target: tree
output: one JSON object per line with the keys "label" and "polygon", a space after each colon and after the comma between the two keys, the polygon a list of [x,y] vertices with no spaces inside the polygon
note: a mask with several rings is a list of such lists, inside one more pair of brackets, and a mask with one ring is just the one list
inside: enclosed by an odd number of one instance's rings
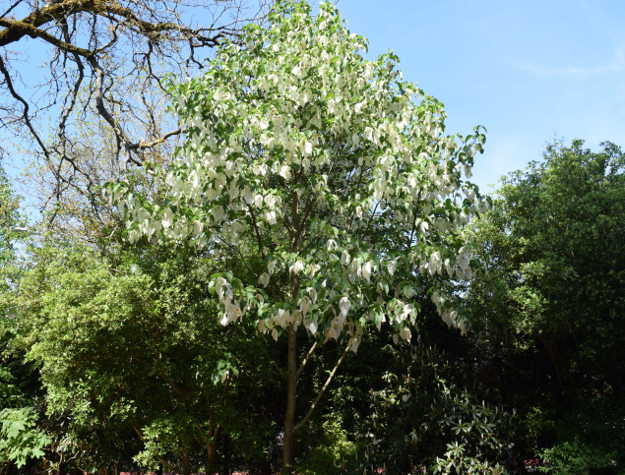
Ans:
{"label": "tree", "polygon": [[188,474],[202,466],[212,474],[218,446],[225,430],[236,443],[246,444],[246,454],[252,454],[263,446],[264,422],[243,411],[250,399],[257,396],[263,385],[258,383],[258,366],[269,366],[264,337],[242,326],[229,328],[219,327],[215,314],[216,299],[208,294],[202,274],[212,267],[196,253],[156,248],[118,251],[117,255],[105,258],[74,243],[50,245],[34,252],[29,268],[14,291],[14,318],[17,335],[10,346],[25,352],[25,358],[39,367],[46,394],[47,430],[55,436],[48,458],[56,464],[55,469],[61,472],[69,466],[103,469],[133,461],[151,469],[162,463],[171,472]]}
{"label": "tree", "polygon": [[19,209],[19,197],[15,195],[8,177],[0,163],[0,469],[7,470],[11,463],[16,463],[18,467],[24,466],[29,458],[38,457],[44,454],[42,447],[49,443],[50,438],[35,425],[39,415],[33,406],[32,394],[24,390],[34,378],[30,377],[20,381],[15,376],[20,373],[29,373],[19,358],[11,360],[6,356],[6,348],[12,336],[12,328],[8,318],[11,314],[11,308],[6,305],[5,294],[9,292],[17,274],[15,265],[16,255],[16,245],[20,240],[21,229],[25,223]]}
{"label": "tree", "polygon": [[[147,193],[156,193],[149,175],[140,167],[125,168],[116,158],[115,141],[103,120],[91,122],[83,122],[76,125],[73,131],[75,145],[71,153],[74,158],[79,161],[82,173],[73,175],[69,182],[60,187],[57,177],[61,175],[68,176],[72,174],[68,161],[51,171],[49,163],[34,158],[22,174],[21,183],[27,187],[29,203],[41,210],[47,210],[41,223],[37,223],[37,227],[60,240],[73,240],[99,248],[102,252],[119,244],[117,238],[111,239],[121,233],[122,223],[118,212],[110,206],[107,200],[102,194],[102,187],[106,182],[124,180]],[[171,143],[163,143],[144,153],[155,161],[165,161],[173,149]],[[167,117],[164,110],[154,114],[154,119]],[[136,120],[128,117],[127,124],[134,124]],[[153,107],[158,108],[154,102]]]}
{"label": "tree", "polygon": [[[91,191],[91,171],[81,163],[80,152],[83,142],[74,132],[79,125],[96,117],[102,121],[106,134],[111,137],[115,159],[126,164],[141,164],[152,148],[179,134],[179,130],[159,121],[158,104],[154,105],[155,92],[162,89],[163,76],[168,73],[186,74],[205,65],[211,49],[224,39],[236,37],[242,24],[261,19],[267,10],[265,1],[233,0],[194,0],[189,2],[180,0],[59,0],[51,1],[29,0],[13,0],[4,2],[0,15],[0,89],[2,96],[0,123],[6,138],[0,151],[15,153],[18,148],[10,144],[12,135],[33,143],[29,152],[46,163],[57,182],[53,202],[60,201],[64,188],[75,186],[74,177],[87,184],[87,191]],[[29,55],[48,55],[49,60],[42,60],[43,71],[36,74],[26,70],[22,60]],[[29,147],[28,142],[21,140],[21,148]]]}
{"label": "tree", "polygon": [[533,162],[525,172],[515,172],[505,180],[499,192],[500,198],[477,225],[474,240],[479,258],[485,263],[486,272],[473,283],[474,296],[494,321],[502,322],[518,334],[535,338],[547,351],[552,362],[554,375],[563,394],[571,402],[577,402],[586,390],[599,390],[606,381],[614,391],[622,391],[625,387],[621,371],[613,371],[625,362],[620,329],[625,302],[621,290],[625,277],[625,252],[622,228],[625,221],[625,158],[620,148],[610,143],[604,143],[602,152],[594,152],[584,148],[582,141],[576,140],[569,148],[559,143],[548,146],[544,162]]}
{"label": "tree", "polygon": [[[608,460],[616,449],[608,447],[623,433],[619,424],[606,420],[606,406],[620,407],[625,387],[625,341],[621,330],[624,324],[625,302],[622,291],[625,279],[625,156],[621,148],[607,141],[597,153],[585,147],[582,140],[574,140],[569,147],[557,142],[548,146],[542,162],[532,162],[525,171],[514,172],[505,178],[491,209],[476,222],[470,238],[475,256],[484,266],[470,285],[466,296],[474,310],[473,325],[485,340],[498,340],[497,351],[508,355],[517,381],[525,374],[532,379],[519,382],[532,397],[516,396],[515,404],[532,407],[536,411],[522,415],[534,437],[550,424],[553,437],[563,435],[570,447],[578,447],[580,442],[593,449],[587,453],[598,453],[595,446],[602,445]],[[527,370],[527,356],[534,358],[541,357],[543,362]],[[502,383],[502,391],[510,404],[509,379]],[[552,460],[562,455],[555,449]],[[543,444],[542,449],[553,444],[553,440]],[[533,390],[538,380],[541,391]],[[599,426],[607,433],[599,435]]]}
{"label": "tree", "polygon": [[[480,130],[466,138],[443,135],[445,114],[442,104],[402,78],[396,55],[389,53],[372,62],[363,59],[359,52],[366,48],[366,39],[349,33],[334,6],[324,2],[315,18],[306,3],[279,2],[270,13],[268,28],[246,25],[240,42],[221,45],[206,74],[170,87],[175,109],[188,140],[180,147],[171,167],[154,169],[167,195],[164,201],[149,200],[120,183],[109,186],[113,201],[130,221],[127,236],[132,242],[145,235],[171,242],[194,242],[218,258],[240,261],[240,267],[214,276],[211,282],[221,302],[224,326],[248,315],[260,332],[287,339],[286,369],[287,389],[284,425],[283,468],[294,462],[293,445],[295,432],[305,424],[349,350],[357,351],[363,333],[386,322],[393,327],[395,339],[411,339],[411,330],[418,326],[419,307],[415,295],[430,295],[446,323],[464,326],[450,290],[450,280],[470,275],[469,260],[459,230],[482,205],[476,187],[463,180],[485,138]],[[307,412],[296,421],[297,382],[317,345],[331,340],[346,341],[345,349]],[[298,362],[298,336],[309,342],[308,350]]]}
{"label": "tree", "polygon": [[[492,397],[475,376],[475,366],[468,353],[471,343],[472,332],[467,336],[451,334],[436,312],[434,304],[423,300],[423,319],[416,342],[393,345],[387,328],[365,335],[358,351],[358,357],[346,360],[336,381],[337,389],[330,394],[323,410],[323,419],[333,421],[338,420],[358,450],[345,463],[353,463],[351,471],[340,472],[327,470],[323,473],[350,473],[375,471],[383,467],[390,473],[417,473],[428,468],[428,473],[497,473],[494,467],[510,461],[510,441],[511,415],[496,409],[490,404]],[[309,444],[317,451],[317,440]]]}

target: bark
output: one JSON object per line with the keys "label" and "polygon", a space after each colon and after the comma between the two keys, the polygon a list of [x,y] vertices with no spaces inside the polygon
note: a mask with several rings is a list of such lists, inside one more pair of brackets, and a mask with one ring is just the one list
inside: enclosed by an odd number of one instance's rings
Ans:
{"label": "bark", "polygon": [[293,457],[295,429],[296,402],[297,384],[297,338],[296,331],[293,325],[290,325],[288,331],[288,352],[287,356],[288,360],[287,387],[287,407],[285,415],[282,462],[283,471],[286,473],[293,462]]}
{"label": "bark", "polygon": [[[294,324],[288,326],[287,370],[287,406],[285,416],[284,429],[282,470],[286,473],[293,462],[294,452],[295,421],[296,411],[297,381],[300,374],[298,370],[297,343],[297,330]],[[293,253],[298,252],[298,241],[299,221],[298,198],[297,194],[293,191],[291,205],[291,220],[289,228],[289,232],[291,240],[290,248]],[[291,277],[291,289],[290,296],[292,301],[296,301],[299,290],[299,280],[296,274],[292,272]]]}
{"label": "bark", "polygon": [[211,443],[206,446],[207,457],[206,466],[206,474],[212,474],[213,472],[214,466],[215,452],[215,448],[214,443]]}
{"label": "bark", "polygon": [[190,463],[189,456],[189,448],[185,446],[183,454],[183,475],[191,475]]}
{"label": "bark", "polygon": [[206,452],[207,458],[206,473],[212,475],[215,461],[216,446],[221,427],[220,425],[215,423],[213,415],[211,414],[209,425],[208,441],[206,444]]}

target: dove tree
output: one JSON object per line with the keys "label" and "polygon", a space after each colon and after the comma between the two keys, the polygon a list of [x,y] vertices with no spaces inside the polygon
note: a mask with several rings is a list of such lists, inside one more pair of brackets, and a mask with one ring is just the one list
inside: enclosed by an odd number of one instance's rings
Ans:
{"label": "dove tree", "polygon": [[[153,167],[163,193],[163,200],[150,200],[121,183],[109,185],[112,202],[127,216],[127,239],[158,239],[173,242],[192,241],[219,260],[235,258],[240,265],[214,276],[212,283],[222,307],[221,323],[227,325],[244,318],[254,319],[258,331],[287,339],[287,400],[284,426],[283,467],[292,465],[294,432],[305,424],[348,350],[356,351],[365,331],[391,324],[397,339],[409,340],[419,321],[419,298],[432,298],[443,320],[464,330],[463,319],[450,290],[453,280],[471,277],[468,253],[461,238],[460,228],[485,205],[475,186],[467,182],[476,152],[481,152],[485,138],[480,127],[467,137],[444,135],[444,105],[401,77],[396,56],[390,52],[373,61],[363,58],[367,40],[349,32],[335,7],[326,1],[315,16],[305,2],[279,1],[270,13],[267,27],[247,25],[240,42],[223,43],[206,74],[170,86],[174,110],[187,134],[168,169]],[[345,342],[346,349],[304,417],[296,421],[297,382],[310,356],[320,344],[333,340]],[[300,362],[297,341],[306,336],[310,346]]]}

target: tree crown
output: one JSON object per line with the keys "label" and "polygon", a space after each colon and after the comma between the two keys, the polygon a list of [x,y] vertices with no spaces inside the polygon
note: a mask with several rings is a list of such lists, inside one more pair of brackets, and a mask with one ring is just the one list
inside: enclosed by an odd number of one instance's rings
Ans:
{"label": "tree crown", "polygon": [[222,323],[228,324],[254,308],[259,330],[272,333],[275,338],[290,325],[302,325],[325,340],[348,334],[356,350],[365,325],[390,321],[401,337],[408,339],[420,308],[416,297],[431,296],[448,324],[460,322],[446,295],[450,279],[471,276],[468,255],[458,231],[483,205],[475,186],[464,181],[485,139],[480,129],[468,137],[443,135],[445,114],[442,104],[402,77],[392,51],[371,62],[361,56],[367,40],[348,31],[333,5],[324,2],[315,17],[305,2],[280,1],[271,11],[268,28],[248,24],[240,43],[224,43],[206,75],[171,86],[175,110],[188,134],[170,168],[158,171],[167,199],[157,203],[131,193],[123,184],[111,185],[113,200],[129,217],[128,239],[157,236],[173,241],[192,240],[216,255],[237,255],[245,264],[242,272],[226,272],[213,280],[224,309]]}

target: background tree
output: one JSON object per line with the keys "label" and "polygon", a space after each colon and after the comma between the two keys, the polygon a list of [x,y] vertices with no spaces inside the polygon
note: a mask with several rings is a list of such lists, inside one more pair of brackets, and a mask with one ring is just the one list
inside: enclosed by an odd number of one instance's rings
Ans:
{"label": "background tree", "polygon": [[[249,314],[260,332],[287,338],[287,405],[284,423],[283,467],[292,464],[294,435],[310,416],[310,410],[296,420],[297,382],[309,358],[319,344],[331,340],[349,340],[337,367],[349,349],[357,350],[363,331],[389,321],[397,338],[409,340],[421,310],[413,297],[419,294],[431,296],[446,323],[463,325],[449,292],[451,279],[470,275],[469,261],[459,230],[481,205],[474,186],[462,181],[463,170],[469,170],[484,138],[481,133],[464,138],[443,135],[445,114],[441,104],[410,83],[402,81],[395,56],[390,53],[373,62],[364,60],[359,53],[367,42],[347,31],[335,9],[325,2],[314,19],[306,3],[280,2],[269,15],[269,27],[247,26],[241,44],[229,43],[222,46],[206,75],[171,88],[180,122],[188,137],[170,168],[157,172],[168,189],[165,201],[149,201],[118,184],[112,187],[113,200],[132,222],[127,234],[130,240],[157,235],[168,241],[194,241],[217,256],[237,257],[244,265],[244,272],[224,272],[213,281],[224,310],[223,325]],[[297,330],[310,349],[298,362]],[[250,254],[238,243],[256,243]],[[327,387],[326,383],[312,403],[312,410]]]}
{"label": "background tree", "polygon": [[[30,205],[42,210],[46,210],[41,221],[35,225],[39,230],[53,236],[57,239],[69,241],[73,240],[100,249],[103,253],[108,249],[114,248],[119,245],[118,237],[123,227],[119,213],[112,207],[102,193],[102,186],[109,181],[125,181],[132,187],[148,194],[158,193],[149,174],[139,167],[132,167],[125,169],[116,156],[114,139],[103,120],[79,123],[72,132],[76,145],[72,151],[72,156],[79,161],[83,174],[73,175],[71,179],[59,188],[58,174],[66,176],[72,173],[68,162],[62,164],[55,170],[50,169],[49,163],[40,161],[35,156],[16,180],[26,189],[25,194]],[[150,148],[144,156],[157,163],[166,162],[173,149],[169,141]],[[157,113],[160,118],[168,116],[164,110]],[[134,121],[129,118],[126,123],[130,124]],[[152,104],[157,109],[157,104]]]}
{"label": "background tree", "polygon": [[[19,198],[14,191],[4,169],[0,162],[0,264],[3,269],[15,258],[15,245],[20,235],[20,228],[24,225],[24,221],[19,212]],[[3,275],[1,285],[5,284]]]}
{"label": "background tree", "polygon": [[[620,147],[604,142],[602,151],[592,152],[576,139],[569,147],[557,142],[547,148],[543,162],[532,162],[527,170],[513,173],[504,180],[492,209],[476,222],[472,239],[476,257],[483,263],[484,269],[471,284],[468,297],[475,310],[474,324],[482,341],[481,354],[496,374],[495,361],[505,362],[499,368],[512,367],[513,373],[500,383],[504,398],[525,405],[526,429],[536,432],[540,417],[562,421],[564,412],[574,411],[589,424],[593,419],[605,421],[605,405],[622,399],[625,380],[625,341],[620,330],[624,324],[625,300],[622,290],[625,280],[625,157]],[[558,429],[552,424],[551,430],[572,438],[581,437],[584,445],[604,440],[588,427],[579,431]],[[519,385],[538,397],[518,397],[511,394]],[[506,355],[508,359],[494,360],[483,351],[489,348]],[[532,370],[523,369],[523,360],[528,361],[533,358]],[[622,437],[622,429],[613,429],[616,438]],[[610,454],[609,443],[600,450]],[[536,368],[551,368],[547,375]],[[553,444],[552,440],[544,443],[543,447]]]}
{"label": "background tree", "polygon": [[12,306],[7,304],[5,297],[20,274],[17,263],[19,242],[23,241],[25,220],[20,212],[19,201],[4,170],[0,163],[0,471],[8,471],[13,463],[20,467],[26,464],[30,458],[44,455],[42,447],[50,442],[49,437],[38,427],[39,413],[38,397],[40,393],[40,385],[35,373],[19,354],[11,358],[6,349],[13,337],[14,328],[9,318],[12,314]]}
{"label": "background tree", "polygon": [[[469,351],[471,344],[470,337],[452,334],[440,319],[433,304],[423,299],[423,319],[418,336],[410,343],[392,344],[392,333],[384,326],[381,332],[373,332],[364,336],[356,358],[347,359],[336,379],[336,390],[330,394],[303,442],[314,448],[297,468],[311,470],[303,473],[350,473],[375,471],[383,467],[389,473],[420,473],[421,469],[433,473],[497,473],[510,465],[512,453],[512,416],[491,404],[492,397],[478,379],[474,378],[474,367]],[[300,384],[323,380],[323,375],[328,365],[315,364],[312,378],[306,377]],[[326,349],[317,354],[323,364]],[[337,427],[344,431],[342,437]]]}
{"label": "background tree", "polygon": [[[100,118],[104,134],[112,139],[113,160],[141,165],[152,147],[180,133],[172,123],[163,123],[158,120],[160,106],[154,107],[155,92],[161,90],[163,75],[170,73],[185,75],[206,65],[212,48],[224,39],[235,37],[246,22],[262,19],[269,2],[262,0],[194,0],[190,2],[175,0],[124,1],[100,0],[60,0],[51,2],[36,0],[12,0],[3,3],[0,12],[0,90],[3,99],[0,108],[0,126],[4,139],[1,152],[15,154],[19,147],[8,145],[16,142],[47,164],[56,181],[52,203],[59,203],[64,187],[83,186],[89,191],[93,181],[92,171],[79,160],[83,141],[74,132],[81,123]],[[27,68],[41,67],[35,75]]]}
{"label": "background tree", "polygon": [[203,276],[212,266],[195,253],[154,248],[122,251],[104,258],[73,243],[63,246],[46,246],[36,251],[30,270],[21,278],[14,298],[16,335],[11,347],[25,351],[25,358],[38,366],[46,393],[47,430],[55,438],[47,456],[57,471],[71,467],[92,470],[125,466],[133,462],[154,469],[161,463],[170,471],[188,474],[201,468],[212,474],[218,455],[219,444],[226,436],[233,445],[245,444],[245,456],[262,455],[270,422],[246,411],[249,403],[263,391],[258,374],[262,365],[266,383],[274,381],[265,367],[271,367],[264,338],[241,326],[224,329],[217,324],[215,298],[208,295]]}

